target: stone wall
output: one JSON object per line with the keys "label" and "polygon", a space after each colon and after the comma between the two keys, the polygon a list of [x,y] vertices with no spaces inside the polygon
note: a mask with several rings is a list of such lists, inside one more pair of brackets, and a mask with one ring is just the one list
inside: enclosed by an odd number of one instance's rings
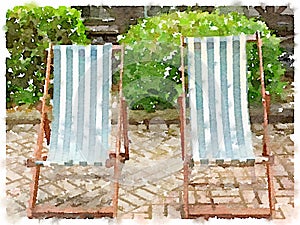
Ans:
{"label": "stone wall", "polygon": [[[187,6],[178,6],[174,7],[166,6],[162,7],[158,6],[116,6],[112,7],[104,6],[72,6],[81,11],[84,24],[89,28],[88,37],[91,39],[93,44],[103,44],[107,42],[117,44],[117,37],[118,35],[126,32],[130,27],[130,25],[136,24],[138,20],[143,18],[157,15],[161,13],[165,13],[176,10],[183,11],[187,9]],[[286,53],[280,59],[284,64],[287,70],[285,76],[293,80],[294,74],[293,60],[292,57],[294,53],[294,14],[292,9],[287,6],[268,6],[264,7],[260,6],[248,7],[234,6],[232,7],[223,7],[219,8],[222,13],[228,13],[232,11],[236,11],[242,13],[248,17],[255,17],[265,21],[269,28],[274,31],[275,34],[282,39],[281,46],[285,49]],[[200,9],[203,11],[207,11],[211,12],[215,8],[212,6],[195,6],[191,9]]]}

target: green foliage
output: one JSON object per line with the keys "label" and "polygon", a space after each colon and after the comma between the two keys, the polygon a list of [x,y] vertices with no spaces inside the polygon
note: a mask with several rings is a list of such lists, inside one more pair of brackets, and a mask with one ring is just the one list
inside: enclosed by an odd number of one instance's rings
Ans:
{"label": "green foliage", "polygon": [[7,107],[14,105],[19,105],[25,103],[33,103],[39,100],[42,94],[45,75],[46,59],[47,55],[45,51],[48,47],[50,41],[54,44],[70,44],[74,43],[81,44],[88,44],[89,42],[85,34],[86,29],[82,22],[79,11],[71,8],[62,6],[58,8],[54,8],[49,6],[43,7],[39,7],[32,5],[17,6],[12,9],[7,11],[6,18],[6,46],[10,54],[6,61],[7,94],[6,92],[7,103]]}
{"label": "green foliage", "polygon": [[[264,45],[263,48],[263,56],[267,89],[273,96],[279,96],[279,98],[285,84],[281,80],[284,70],[278,59],[281,53],[279,45],[279,39],[272,35],[265,23],[253,19],[249,19],[242,15],[235,12],[226,14],[221,14],[217,10],[211,13],[195,11],[183,12],[175,12],[140,20],[137,25],[133,25],[125,35],[119,37],[119,42],[126,44],[125,71],[124,86],[131,86],[132,82],[136,82],[150,75],[171,80],[175,74],[178,78],[180,71],[180,36],[191,36],[195,37],[210,36],[220,36],[246,34],[254,34],[257,30],[261,31]],[[249,98],[250,102],[260,101],[260,93],[259,66],[257,48],[255,43],[247,43],[248,66]],[[145,90],[149,90],[155,85],[159,95],[148,92],[148,99],[142,98],[145,104],[151,103],[153,105],[143,108],[151,108],[155,103],[148,100],[154,98],[162,97],[162,102],[170,102],[171,106],[176,100],[180,92],[180,82],[173,82],[174,93],[170,96],[162,96],[161,92],[166,92],[165,87],[160,87],[152,82],[146,82],[133,92],[127,91],[123,92],[129,100],[137,98],[140,94],[140,89],[145,98]],[[165,76],[165,71],[170,67],[175,68],[170,76]],[[140,66],[131,66],[139,62]],[[150,73],[146,70],[152,68]],[[129,71],[127,67],[131,68]]]}
{"label": "green foliage", "polygon": [[[173,66],[155,62],[150,61],[142,63],[139,62],[127,65],[125,71],[125,75],[123,80],[124,86],[124,92],[127,97],[127,101],[132,109],[144,109],[148,112],[152,112],[160,108],[160,110],[173,107],[173,102],[180,90],[178,90],[180,81],[180,74],[177,68]],[[164,73],[163,77],[159,76]]]}

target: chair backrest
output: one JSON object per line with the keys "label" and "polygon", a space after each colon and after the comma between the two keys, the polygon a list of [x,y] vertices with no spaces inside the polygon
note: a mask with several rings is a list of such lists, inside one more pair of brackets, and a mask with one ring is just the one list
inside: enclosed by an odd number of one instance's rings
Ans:
{"label": "chair backrest", "polygon": [[249,119],[247,93],[247,80],[246,76],[247,72],[246,63],[246,35],[239,36],[214,37],[196,38],[186,38],[188,54],[189,93],[191,128],[191,143],[193,151],[193,158],[196,160],[206,159],[211,160],[218,159],[239,160],[254,159],[254,155],[252,147],[251,134]]}
{"label": "chair backrest", "polygon": [[110,122],[109,110],[112,73],[112,44],[106,44],[104,45],[98,45],[80,46],[70,45],[54,46],[54,71],[53,116],[50,147],[48,160],[60,164],[94,164],[98,165],[103,163],[108,154],[109,144]]}

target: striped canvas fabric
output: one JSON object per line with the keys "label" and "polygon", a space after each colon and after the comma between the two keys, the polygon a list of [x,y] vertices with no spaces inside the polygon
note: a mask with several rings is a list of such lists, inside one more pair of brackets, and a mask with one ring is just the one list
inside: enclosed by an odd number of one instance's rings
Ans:
{"label": "striped canvas fabric", "polygon": [[111,55],[112,55],[112,44],[106,44],[104,45],[76,46],[74,45],[54,46],[54,77],[53,112],[52,131],[48,161],[68,165],[73,163],[82,165],[89,164],[101,165],[106,158],[109,145],[110,121],[109,110],[112,69]]}
{"label": "striped canvas fabric", "polygon": [[192,138],[191,143],[193,151],[193,158],[196,160],[207,160],[212,161],[216,159],[231,160],[238,160],[243,161],[248,159],[253,160],[254,156],[252,146],[247,99],[246,58],[246,37],[243,35],[239,36],[216,37],[196,38],[186,38],[188,49],[189,98],[190,103],[191,135]]}

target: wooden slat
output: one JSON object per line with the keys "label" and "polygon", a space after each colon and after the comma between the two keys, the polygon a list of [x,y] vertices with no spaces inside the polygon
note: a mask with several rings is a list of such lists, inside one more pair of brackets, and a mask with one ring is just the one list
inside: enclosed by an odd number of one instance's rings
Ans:
{"label": "wooden slat", "polygon": [[118,50],[122,49],[122,45],[113,45],[112,48],[114,50]]}
{"label": "wooden slat", "polygon": [[207,219],[211,217],[226,218],[270,218],[271,214],[270,213],[270,209],[268,208],[241,208],[233,207],[222,205],[190,205],[189,208],[189,218],[194,218],[203,217]]}
{"label": "wooden slat", "polygon": [[246,37],[247,41],[251,41],[249,42],[253,41],[256,41],[257,39],[256,34],[252,34],[254,35],[247,35]]}
{"label": "wooden slat", "polygon": [[95,218],[108,217],[112,218],[113,216],[113,207],[111,206],[103,207],[96,209],[89,209],[76,207],[62,208],[55,207],[51,206],[47,206],[45,205],[43,206],[36,206],[32,212],[31,218],[49,218],[53,217],[60,218]]}
{"label": "wooden slat", "polygon": [[[248,42],[252,42],[257,41],[257,39],[256,34],[252,34],[254,35],[246,35],[246,39]],[[187,41],[183,40],[183,46],[187,43],[185,42]]]}

